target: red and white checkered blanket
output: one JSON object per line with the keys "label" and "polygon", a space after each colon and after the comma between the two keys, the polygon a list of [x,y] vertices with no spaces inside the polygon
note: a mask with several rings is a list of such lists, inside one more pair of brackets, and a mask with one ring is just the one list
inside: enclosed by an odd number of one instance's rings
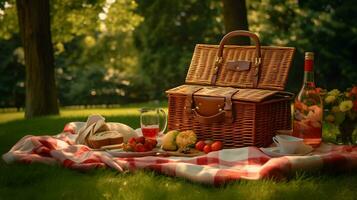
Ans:
{"label": "red and white checkered blanket", "polygon": [[3,155],[3,159],[8,163],[15,162],[32,163],[37,162],[49,164],[53,164],[58,163],[68,168],[84,170],[101,167],[109,167],[119,171],[142,169],[150,169],[171,176],[183,177],[196,182],[212,184],[218,184],[233,180],[242,179],[247,179],[254,180],[268,178],[272,178],[283,179],[297,170],[311,171],[320,169],[347,170],[357,169],[357,146],[338,146],[330,144],[323,144],[308,156],[288,156],[276,158],[271,158],[255,147],[249,147],[233,149],[225,149],[220,151],[212,152],[206,155],[191,158],[173,157],[161,157],[153,156],[130,158],[121,158],[115,157],[104,151],[95,151],[84,145],[75,145],[76,131],[75,123],[70,123],[65,128],[64,132],[54,136],[26,136],[16,143],[9,152]]}

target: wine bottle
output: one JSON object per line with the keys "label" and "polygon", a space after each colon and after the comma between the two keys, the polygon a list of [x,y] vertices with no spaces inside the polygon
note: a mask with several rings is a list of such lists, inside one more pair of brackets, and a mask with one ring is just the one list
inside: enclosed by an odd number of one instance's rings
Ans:
{"label": "wine bottle", "polygon": [[304,74],[304,78],[303,85],[294,102],[294,108],[293,131],[293,136],[305,139],[303,143],[314,146],[319,146],[322,140],[322,124],[323,104],[322,99],[320,95],[316,89],[316,85],[315,85],[313,68],[314,68],[314,52],[305,52]]}

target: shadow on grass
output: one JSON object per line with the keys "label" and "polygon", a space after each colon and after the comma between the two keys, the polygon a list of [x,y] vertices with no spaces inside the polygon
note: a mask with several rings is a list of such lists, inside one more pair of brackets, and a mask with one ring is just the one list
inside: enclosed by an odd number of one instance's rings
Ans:
{"label": "shadow on grass", "polygon": [[0,162],[0,168],[2,172],[0,179],[0,197],[11,197],[11,199],[241,199],[355,199],[355,189],[357,185],[357,173],[338,175],[296,174],[295,178],[288,181],[277,182],[270,180],[252,181],[242,180],[233,182],[217,187],[190,182],[181,178],[167,177],[151,171],[143,170],[127,173],[119,173],[113,170],[107,169],[99,169],[88,171],[84,173],[63,168],[59,166],[50,166],[38,164],[28,165],[19,164],[3,165]]}
{"label": "shadow on grass", "polygon": [[192,199],[192,195],[196,198],[204,196],[206,200],[211,194],[219,192],[219,188],[195,184],[180,178],[175,178],[163,176],[147,170],[143,170],[127,173],[121,173],[108,169],[98,169],[89,171],[85,173],[66,169],[59,166],[49,166],[38,164],[27,165],[19,164],[4,165],[0,164],[0,168],[3,174],[0,179],[0,196],[5,197],[11,197],[11,199],[105,199],[177,199]]}

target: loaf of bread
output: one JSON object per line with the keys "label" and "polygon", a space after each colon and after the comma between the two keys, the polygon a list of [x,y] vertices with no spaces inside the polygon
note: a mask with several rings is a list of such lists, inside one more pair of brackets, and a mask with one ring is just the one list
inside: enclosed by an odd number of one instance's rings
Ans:
{"label": "loaf of bread", "polygon": [[102,147],[102,146],[115,145],[122,144],[124,140],[124,139],[123,135],[120,132],[116,131],[102,131],[104,132],[95,133],[94,135],[90,135],[87,139],[87,141],[88,145],[92,148],[98,149]]}
{"label": "loaf of bread", "polygon": [[106,125],[109,129],[109,130],[116,131],[120,132],[123,136],[124,138],[124,142],[128,142],[129,139],[133,137],[137,137],[139,136],[132,128],[125,124],[121,123],[107,122]]}
{"label": "loaf of bread", "polygon": [[103,146],[113,145],[117,145],[128,141],[129,138],[133,137],[137,137],[137,133],[130,127],[124,124],[120,123],[115,123],[111,122],[107,123],[105,122],[105,118],[99,115],[92,115],[88,117],[87,122],[82,125],[78,132],[78,135],[76,139],[76,144],[81,144],[88,145],[89,147],[97,149]]}

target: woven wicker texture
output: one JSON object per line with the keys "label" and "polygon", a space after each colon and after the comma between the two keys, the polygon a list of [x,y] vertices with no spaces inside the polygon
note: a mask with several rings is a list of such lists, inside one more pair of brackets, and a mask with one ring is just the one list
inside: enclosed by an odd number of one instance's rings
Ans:
{"label": "woven wicker texture", "polygon": [[[247,146],[269,146],[276,131],[282,129],[291,129],[291,106],[292,94],[283,92],[293,57],[295,49],[288,47],[261,47],[258,36],[248,31],[233,31],[224,36],[219,45],[206,45],[200,44],[196,45],[189,70],[186,77],[186,84],[167,91],[169,99],[168,130],[194,130],[200,139],[210,139],[222,141],[225,148],[233,148]],[[225,45],[228,38],[238,36],[247,36],[254,40],[256,46],[241,46]]]}
{"label": "woven wicker texture", "polygon": [[220,141],[224,143],[224,148],[234,148],[246,146],[253,146],[264,147],[270,145],[272,142],[272,138],[277,130],[286,129],[291,129],[291,120],[290,99],[283,98],[281,99],[267,101],[261,104],[250,102],[233,101],[234,119],[233,123],[222,123],[202,124],[195,119],[193,115],[186,112],[183,108],[185,105],[186,95],[171,94],[169,97],[169,104],[168,127],[169,130],[194,130],[200,140],[211,139]]}
{"label": "woven wicker texture", "polygon": [[[261,89],[284,90],[291,63],[295,49],[290,47],[272,47],[262,46],[261,49],[262,56],[259,80],[257,88]],[[241,88],[253,88],[253,70],[241,71],[235,71],[227,69],[227,61],[236,61],[240,60],[253,62],[256,57],[256,46],[245,46],[225,45],[223,53],[223,64],[219,72],[215,85],[220,86],[229,86]],[[195,84],[210,85],[214,72],[215,63],[217,58],[219,45],[213,45],[197,44],[195,48],[189,69],[186,78],[186,83]]]}
{"label": "woven wicker texture", "polygon": [[[197,91],[193,94],[202,96],[221,97],[225,97],[227,93],[231,93],[231,92],[236,90],[236,88],[230,87],[205,86],[193,85],[182,85],[171,89],[165,92],[168,94],[178,94],[185,95],[190,94]],[[290,97],[294,94],[287,92],[270,90],[254,89],[240,89],[232,96],[232,100],[238,100],[254,102],[260,102],[267,99],[277,98],[287,96],[285,97]]]}

